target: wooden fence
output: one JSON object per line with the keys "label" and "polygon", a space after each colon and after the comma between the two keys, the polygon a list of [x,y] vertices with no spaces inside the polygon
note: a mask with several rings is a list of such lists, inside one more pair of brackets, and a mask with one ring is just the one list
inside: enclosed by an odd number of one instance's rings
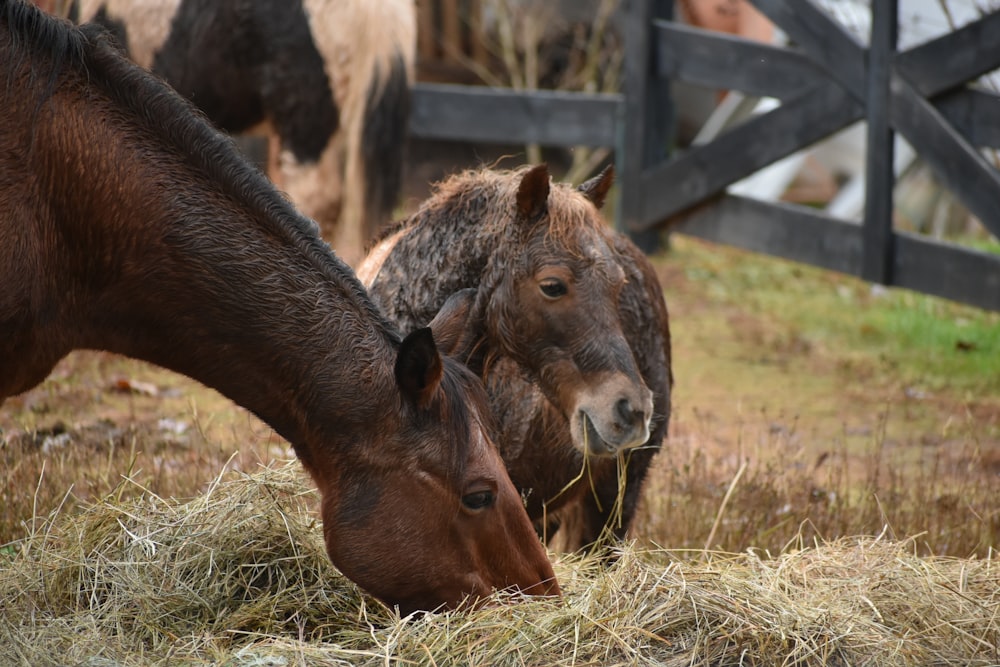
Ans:
{"label": "wooden fence", "polygon": [[[411,130],[414,136],[469,141],[615,147],[620,186],[619,225],[648,250],[665,229],[812,264],[875,281],[1000,311],[1000,256],[893,229],[893,143],[897,131],[932,169],[938,178],[994,236],[1000,237],[1000,172],[981,155],[982,147],[1000,148],[1000,97],[967,84],[1000,66],[1000,11],[906,52],[897,50],[898,1],[874,0],[870,41],[863,44],[810,0],[752,0],[754,5],[782,30],[794,46],[779,48],[671,22],[672,0],[625,0],[622,21],[626,51],[623,95],[591,95],[550,91],[524,92],[438,84],[419,84],[415,92]],[[866,198],[862,223],[836,218],[812,208],[785,203],[770,203],[726,193],[727,186],[860,120],[867,121]],[[672,116],[668,84],[674,80],[779,99],[782,104],[727,131],[710,142],[670,155]]]}

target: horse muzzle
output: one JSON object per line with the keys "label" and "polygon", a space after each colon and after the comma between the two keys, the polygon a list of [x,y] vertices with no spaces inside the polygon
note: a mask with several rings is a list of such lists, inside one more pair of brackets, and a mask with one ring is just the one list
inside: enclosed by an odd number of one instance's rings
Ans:
{"label": "horse muzzle", "polygon": [[598,405],[583,405],[578,408],[571,425],[571,431],[574,443],[579,449],[589,455],[605,457],[613,457],[624,451],[641,446],[648,441],[651,431],[653,401],[651,392],[643,386],[641,391],[635,392],[635,396],[619,396],[609,404],[605,403]]}

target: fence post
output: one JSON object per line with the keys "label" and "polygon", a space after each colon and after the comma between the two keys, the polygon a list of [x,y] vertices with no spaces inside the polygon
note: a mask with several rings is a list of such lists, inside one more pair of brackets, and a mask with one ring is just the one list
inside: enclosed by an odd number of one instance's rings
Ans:
{"label": "fence post", "polygon": [[871,3],[872,19],[868,58],[867,83],[867,140],[865,213],[863,234],[862,277],[869,281],[884,284],[892,284],[895,252],[893,229],[893,191],[895,182],[894,163],[894,133],[889,124],[889,111],[892,60],[897,47],[898,25],[898,0],[878,0]]}
{"label": "fence post", "polygon": [[673,126],[673,111],[668,80],[658,75],[656,64],[656,44],[651,38],[653,34],[652,19],[672,19],[674,0],[625,0],[624,20],[623,24],[625,51],[623,86],[624,99],[619,126],[621,130],[617,148],[618,191],[619,195],[617,211],[618,229],[629,235],[639,248],[648,254],[659,250],[661,233],[655,229],[638,232],[634,231],[634,225],[644,222],[642,175],[645,169],[662,161],[668,156]]}

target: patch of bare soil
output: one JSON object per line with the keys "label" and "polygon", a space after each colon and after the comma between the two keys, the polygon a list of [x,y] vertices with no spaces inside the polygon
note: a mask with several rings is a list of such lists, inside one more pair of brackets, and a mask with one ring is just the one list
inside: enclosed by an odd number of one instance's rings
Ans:
{"label": "patch of bare soil", "polygon": [[720,445],[713,455],[733,455],[735,444],[747,441],[748,431],[764,431],[768,437],[783,433],[800,443],[812,462],[832,448],[843,448],[845,441],[852,453],[877,440],[888,449],[937,450],[955,466],[968,457],[956,445],[972,438],[985,453],[984,463],[990,465],[1000,451],[1000,403],[995,396],[973,396],[945,390],[931,394],[913,389],[891,367],[860,362],[835,350],[813,344],[774,320],[768,313],[747,311],[735,306],[704,302],[704,287],[692,285],[680,267],[671,265],[669,256],[661,257],[657,265],[671,312],[675,377],[673,438],[689,437],[692,432],[711,430],[708,442]]}

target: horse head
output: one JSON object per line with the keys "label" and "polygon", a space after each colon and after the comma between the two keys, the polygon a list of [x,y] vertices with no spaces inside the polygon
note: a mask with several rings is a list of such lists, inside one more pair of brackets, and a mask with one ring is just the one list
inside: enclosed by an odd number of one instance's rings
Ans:
{"label": "horse head", "polygon": [[[463,365],[439,352],[434,335],[453,341],[458,320],[435,319],[429,327],[414,331],[401,342],[394,370],[399,395],[397,419],[383,419],[378,428],[379,440],[368,446],[362,460],[332,472],[334,483],[323,485],[323,513],[327,553],[342,572],[369,592],[406,613],[418,610],[453,609],[478,604],[495,590],[517,591],[530,595],[559,595],[560,591],[546,553],[530,523],[519,494],[510,479],[492,438],[487,396],[480,380]],[[443,451],[440,442],[454,443],[451,451]]]}
{"label": "horse head", "polygon": [[587,455],[612,456],[645,443],[650,436],[653,396],[641,376],[621,324],[619,296],[626,281],[638,278],[629,274],[631,265],[620,256],[600,211],[614,177],[610,167],[577,189],[551,186],[547,166],[541,165],[522,172],[512,207],[511,240],[490,261],[476,303],[491,345],[529,370],[546,397],[567,419],[574,445]]}

